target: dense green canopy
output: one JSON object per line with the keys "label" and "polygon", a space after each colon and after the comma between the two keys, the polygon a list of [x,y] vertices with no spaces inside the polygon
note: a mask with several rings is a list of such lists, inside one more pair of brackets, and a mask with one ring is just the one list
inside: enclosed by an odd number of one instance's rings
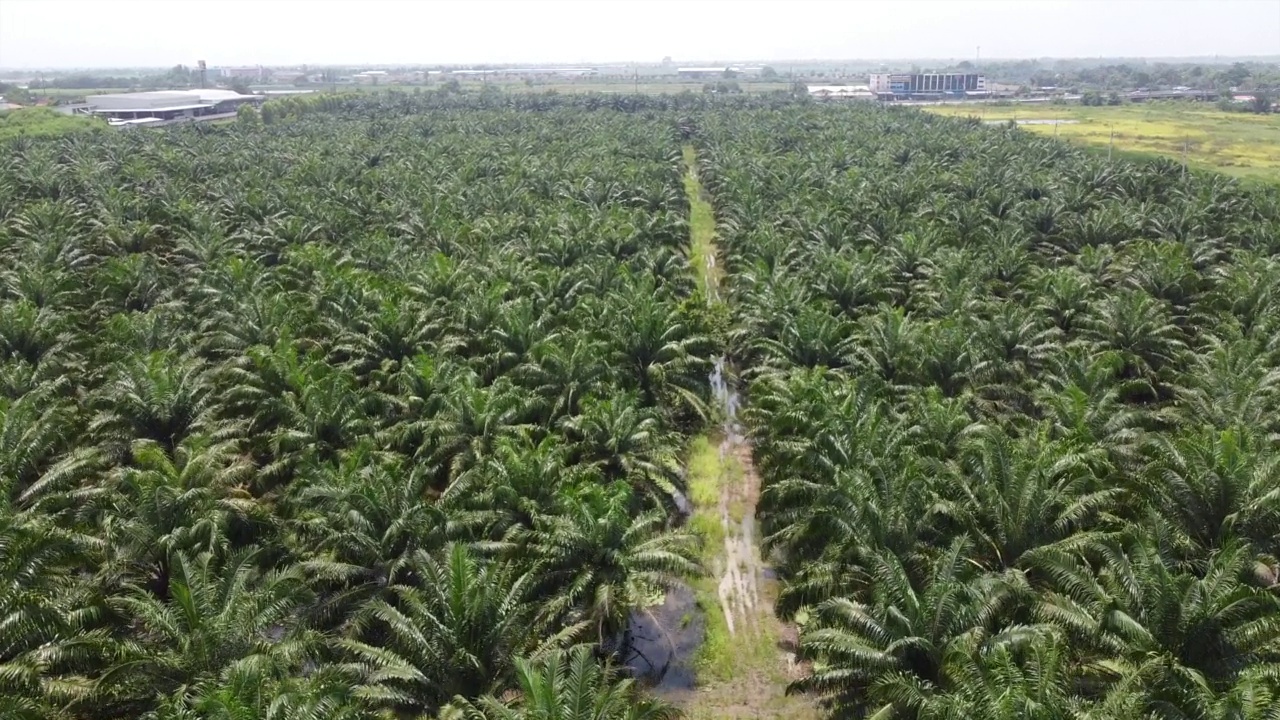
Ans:
{"label": "dense green canopy", "polygon": [[547,112],[459,107],[423,114],[393,103],[337,108],[288,121],[11,143],[0,172],[0,717],[361,717],[381,710],[431,715],[458,696],[474,699],[516,687],[525,660],[573,643],[616,639],[630,612],[668,584],[697,572],[695,537],[673,526],[679,450],[705,414],[705,382],[718,337],[683,258],[688,231],[679,154],[669,119],[564,108]]}
{"label": "dense green canopy", "polygon": [[1015,130],[883,109],[812,108],[708,113],[697,130],[704,180],[717,201],[736,323],[734,353],[751,382],[747,417],[766,487],[759,512],[787,583],[778,610],[805,619],[800,648],[812,671],[793,688],[820,693],[840,716],[899,718],[1276,718],[1280,712],[1280,395],[1280,295],[1280,195],[1273,189],[1248,190],[1217,175],[1187,174],[1175,163],[1118,164]]}
{"label": "dense green canopy", "polygon": [[[706,377],[723,353],[745,383],[745,424],[765,486],[758,513],[782,582],[778,614],[801,622],[797,692],[813,692],[836,718],[1280,718],[1280,192],[1160,163],[1118,163],[1016,130],[875,107],[817,106],[782,98],[467,96],[431,94],[290,98],[233,124],[7,141],[0,160],[0,718],[668,718],[675,712],[623,676],[628,618],[664,588],[698,573],[699,537],[681,526],[683,448],[714,419]],[[717,215],[724,304],[708,306],[691,269],[681,149],[691,144]]]}

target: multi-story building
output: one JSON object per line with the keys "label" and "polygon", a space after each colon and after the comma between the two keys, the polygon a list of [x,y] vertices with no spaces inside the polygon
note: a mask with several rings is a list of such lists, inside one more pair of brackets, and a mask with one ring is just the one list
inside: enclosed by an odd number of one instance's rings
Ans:
{"label": "multi-story building", "polygon": [[221,77],[228,78],[246,79],[255,80],[264,80],[269,73],[261,66],[247,66],[245,67],[224,67],[218,68],[218,72]]}
{"label": "multi-story building", "polygon": [[899,98],[927,97],[949,95],[986,94],[986,76],[972,73],[874,73],[869,76],[868,87],[879,97]]}

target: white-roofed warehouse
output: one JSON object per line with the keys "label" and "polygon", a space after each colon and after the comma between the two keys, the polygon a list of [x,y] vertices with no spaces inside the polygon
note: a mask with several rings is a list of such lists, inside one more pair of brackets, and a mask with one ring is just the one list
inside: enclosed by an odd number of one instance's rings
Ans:
{"label": "white-roofed warehouse", "polygon": [[215,119],[234,116],[240,105],[247,103],[260,103],[266,98],[256,95],[243,95],[231,90],[213,89],[176,90],[97,95],[86,98],[91,113],[115,121],[145,119],[152,119],[171,123]]}

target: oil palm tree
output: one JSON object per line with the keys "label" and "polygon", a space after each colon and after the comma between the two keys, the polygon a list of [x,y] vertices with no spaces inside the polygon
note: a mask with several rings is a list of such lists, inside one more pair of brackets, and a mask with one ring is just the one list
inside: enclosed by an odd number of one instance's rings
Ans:
{"label": "oil palm tree", "polygon": [[351,636],[336,640],[337,649],[347,656],[350,668],[359,676],[357,696],[377,707],[400,713],[435,713],[455,697],[473,698],[503,689],[514,675],[513,657],[547,650],[570,641],[582,628],[574,626],[557,632],[539,621],[538,608],[530,594],[534,577],[511,564],[481,561],[463,545],[452,545],[434,557],[420,552],[416,563],[417,585],[390,587],[390,599],[371,599],[352,619]]}
{"label": "oil palm tree", "polygon": [[414,576],[414,560],[421,551],[435,552],[458,530],[452,528],[462,518],[450,514],[431,494],[432,474],[425,469],[394,461],[381,461],[366,448],[344,457],[338,466],[323,465],[307,476],[289,502],[296,503],[293,522],[294,553],[307,558],[298,567],[326,588],[316,612],[321,623],[341,622],[365,602],[395,586],[409,582]]}
{"label": "oil palm tree", "polygon": [[847,364],[847,358],[853,346],[853,339],[850,324],[829,312],[826,308],[807,305],[796,314],[784,320],[778,336],[761,338],[754,349],[755,353],[761,356],[766,365],[775,364],[785,367],[795,366],[840,368]]}
{"label": "oil palm tree", "polygon": [[1248,428],[1271,433],[1280,432],[1275,422],[1275,409],[1280,406],[1280,373],[1269,361],[1271,352],[1262,341],[1228,336],[1205,338],[1205,349],[1197,354],[1185,375],[1186,380],[1179,393],[1180,406],[1191,423],[1208,425],[1223,430],[1231,428]]}
{"label": "oil palm tree", "polygon": [[1070,539],[1077,542],[1082,536],[1105,526],[1104,521],[1115,513],[1124,490],[1103,485],[1097,471],[1107,469],[1105,457],[1096,451],[1078,449],[1073,443],[1054,443],[1043,433],[1018,442],[996,428],[980,426],[972,428],[967,434],[957,463],[960,477],[950,486],[960,493],[950,505],[952,516],[958,527],[974,540],[972,559],[996,570],[1027,566],[1040,549]]}
{"label": "oil palm tree", "polygon": [[1165,369],[1176,364],[1185,356],[1186,344],[1181,332],[1173,322],[1167,307],[1160,301],[1141,290],[1119,291],[1099,302],[1086,321],[1088,335],[1105,348],[1119,352],[1125,363],[1121,376],[1127,378],[1143,378],[1155,381],[1163,378]]}
{"label": "oil palm tree", "polygon": [[1280,549],[1280,461],[1268,448],[1265,440],[1248,431],[1227,430],[1220,432],[1194,432],[1177,435],[1167,434],[1153,437],[1147,446],[1151,462],[1140,486],[1144,497],[1172,534],[1171,541],[1195,559],[1238,541],[1250,543],[1260,554],[1276,554]]}
{"label": "oil palm tree", "polygon": [[356,446],[363,437],[371,433],[375,427],[371,417],[374,411],[375,398],[361,390],[354,379],[346,373],[326,366],[318,366],[307,384],[298,392],[287,392],[275,403],[281,422],[271,437],[271,453],[275,461],[262,469],[262,474],[268,478],[286,477],[302,465],[312,462],[326,463],[336,460],[346,451]]}
{"label": "oil palm tree", "polygon": [[183,439],[194,433],[234,433],[236,428],[219,424],[215,416],[213,387],[207,376],[207,368],[197,361],[179,359],[168,353],[156,352],[122,366],[116,378],[100,390],[93,404],[100,408],[86,429],[111,457],[123,458],[135,439],[148,439],[163,445],[170,451],[176,450]]}
{"label": "oil palm tree", "polygon": [[1086,560],[1065,555],[1043,557],[1040,570],[1052,578],[1052,590],[1041,598],[1038,614],[1044,621],[1059,626],[1082,651],[1082,678],[1095,684],[1129,687],[1139,694],[1143,713],[1164,705],[1188,711],[1204,689],[1226,688],[1245,670],[1275,672],[1280,662],[1280,601],[1274,594],[1241,582],[1251,559],[1244,546],[1230,545],[1211,555],[1199,575],[1170,568],[1147,539],[1126,543],[1102,543],[1097,550],[1100,566],[1096,574]]}
{"label": "oil palm tree", "polygon": [[631,679],[623,679],[615,668],[598,664],[589,647],[578,646],[568,651],[554,651],[537,660],[519,658],[515,661],[517,685],[509,700],[504,701],[492,695],[485,695],[473,701],[460,697],[441,717],[454,720],[674,720],[681,716],[677,710],[661,701],[647,697]]}
{"label": "oil palm tree", "polygon": [[866,604],[846,598],[832,598],[817,607],[801,633],[799,656],[814,663],[809,675],[793,683],[789,691],[817,692],[836,713],[882,713],[884,717],[915,712],[924,697],[944,689],[948,649],[970,633],[987,631],[1001,621],[1003,614],[1025,594],[1025,588],[1001,579],[980,580],[973,578],[966,557],[970,545],[958,539],[921,573],[915,573],[891,555],[881,555],[872,571],[872,596]]}
{"label": "oil palm tree", "polygon": [[107,482],[75,493],[77,501],[83,504],[80,516],[90,521],[107,544],[96,578],[107,587],[117,587],[122,583],[146,583],[158,597],[165,597],[172,582],[172,563],[179,552],[194,556],[230,550],[236,537],[243,546],[255,536],[254,527],[264,528],[272,522],[266,508],[258,504],[246,488],[253,475],[253,467],[243,459],[234,443],[217,443],[198,437],[186,439],[171,457],[164,447],[152,441],[137,442],[133,448],[134,467],[116,469]]}
{"label": "oil palm tree", "polygon": [[599,643],[620,630],[631,613],[648,605],[656,595],[698,574],[697,558],[699,538],[687,530],[667,530],[665,513],[656,509],[635,514],[631,488],[622,483],[609,487],[590,486],[573,491],[553,513],[540,515],[529,530],[518,529],[509,538],[519,556],[532,559],[539,593],[545,594],[544,611],[551,617],[566,617],[595,627]]}
{"label": "oil palm tree", "polygon": [[7,510],[0,514],[0,625],[0,691],[5,697],[4,715],[15,720],[73,717],[67,707],[88,697],[93,689],[88,675],[110,656],[109,638],[101,623],[103,612],[101,595],[83,581],[76,570],[91,558],[92,538],[69,531],[43,519]]}
{"label": "oil palm tree", "polygon": [[313,652],[314,639],[294,622],[296,610],[309,595],[299,572],[261,572],[252,551],[230,554],[220,560],[210,553],[175,556],[166,599],[159,598],[146,588],[136,584],[111,600],[112,608],[124,622],[129,632],[119,645],[110,664],[96,680],[92,703],[117,715],[140,715],[172,696],[185,694],[197,685],[239,670],[252,670],[259,673],[284,672],[300,668]]}
{"label": "oil palm tree", "polygon": [[634,295],[620,293],[611,297],[619,300],[606,309],[606,323],[614,329],[611,337],[616,366],[630,369],[625,377],[628,384],[639,389],[641,402],[648,407],[656,407],[660,401],[666,406],[701,415],[705,393],[705,379],[711,370],[710,353],[713,344],[705,330],[694,325],[688,313],[660,301],[655,288],[635,287]]}
{"label": "oil palm tree", "polygon": [[563,420],[563,427],[569,440],[574,443],[572,451],[577,462],[598,468],[607,480],[624,479],[654,500],[665,503],[679,488],[678,466],[667,437],[667,430],[659,417],[652,411],[638,406],[631,397],[620,395],[586,404],[582,414]]}
{"label": "oil palm tree", "polygon": [[1066,720],[1078,720],[1091,709],[1089,704],[1073,694],[1070,653],[1060,637],[1047,628],[1033,627],[1012,629],[995,638],[982,638],[978,632],[967,636],[950,646],[945,665],[947,691],[919,698],[918,717],[924,720],[961,720],[966,718]]}
{"label": "oil palm tree", "polygon": [[159,701],[155,709],[144,716],[148,720],[305,720],[328,718],[335,720],[373,720],[376,716],[374,711],[355,697],[356,682],[351,673],[335,665],[322,665],[308,671],[301,677],[280,673],[276,669],[246,664],[234,667],[216,678],[203,681]]}
{"label": "oil palm tree", "polygon": [[78,421],[75,404],[58,397],[59,384],[49,383],[35,389],[14,400],[0,397],[0,495],[3,506],[32,506],[56,491],[69,489],[96,465],[98,458],[90,449],[78,449],[68,452],[72,447]]}
{"label": "oil palm tree", "polygon": [[550,339],[532,348],[526,361],[512,370],[512,377],[523,386],[532,390],[541,398],[543,424],[548,426],[560,418],[580,414],[584,400],[603,389],[610,369],[603,359],[604,345],[599,339],[576,337]]}
{"label": "oil palm tree", "polygon": [[438,411],[420,426],[409,425],[391,430],[398,434],[401,442],[414,437],[423,437],[426,443],[418,448],[418,455],[437,471],[437,488],[442,489],[478,463],[503,439],[518,434],[532,403],[528,393],[504,378],[488,387],[479,384],[478,376],[470,373],[453,376],[456,384],[441,399]]}

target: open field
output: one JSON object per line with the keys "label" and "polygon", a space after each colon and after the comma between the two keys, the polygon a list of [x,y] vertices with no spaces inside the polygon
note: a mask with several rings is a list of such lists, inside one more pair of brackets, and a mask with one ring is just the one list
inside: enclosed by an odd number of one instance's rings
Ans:
{"label": "open field", "polygon": [[1116,150],[1182,158],[1185,144],[1189,163],[1240,177],[1280,180],[1280,115],[1260,115],[1224,112],[1208,105],[1181,103],[1153,103],[1098,107],[1051,105],[1030,106],[946,105],[925,107],[928,112],[951,116],[973,116],[989,120],[1019,120],[1056,119],[1077,121],[1071,124],[1024,125],[1027,130],[1094,146],[1107,147],[1113,130]]}

